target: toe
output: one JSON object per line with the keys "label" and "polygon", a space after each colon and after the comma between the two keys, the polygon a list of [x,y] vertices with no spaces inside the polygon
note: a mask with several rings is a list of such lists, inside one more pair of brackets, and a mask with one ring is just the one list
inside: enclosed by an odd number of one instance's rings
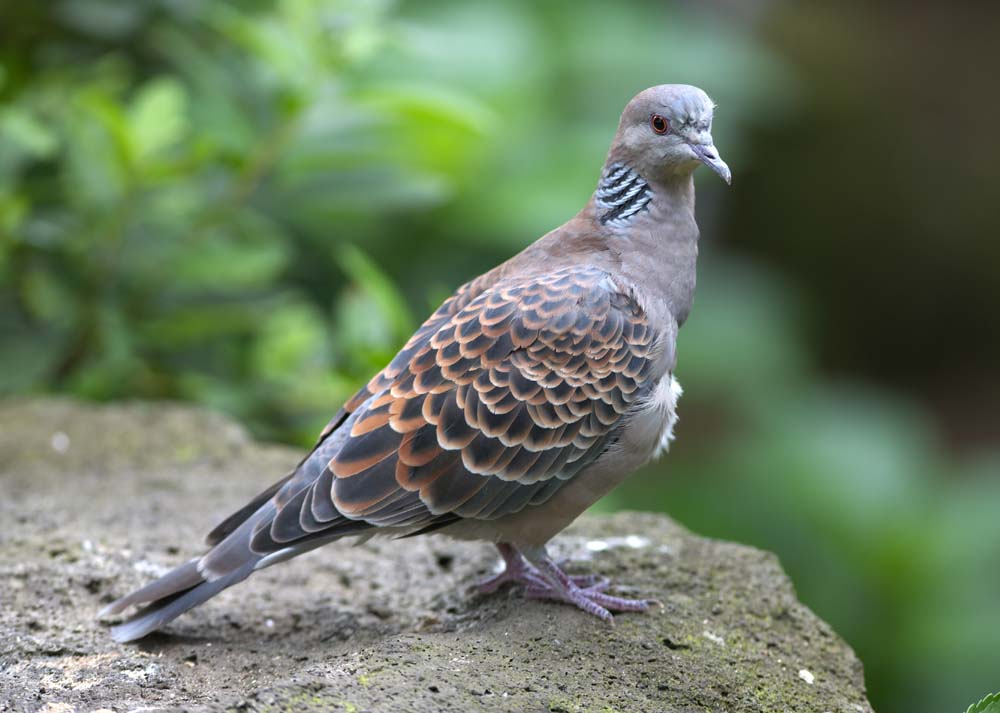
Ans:
{"label": "toe", "polygon": [[624,612],[642,612],[647,611],[654,606],[654,600],[636,599],[630,599],[612,596],[599,592],[588,593],[587,596],[590,600],[603,607],[611,611]]}

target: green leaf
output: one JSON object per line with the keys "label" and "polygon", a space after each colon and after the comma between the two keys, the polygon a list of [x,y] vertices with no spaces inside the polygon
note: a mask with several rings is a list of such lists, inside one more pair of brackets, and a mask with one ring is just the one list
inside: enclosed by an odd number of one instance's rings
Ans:
{"label": "green leaf", "polygon": [[361,98],[371,107],[393,114],[401,114],[437,125],[443,122],[449,122],[468,131],[480,134],[487,134],[495,130],[500,122],[500,117],[491,107],[466,93],[447,89],[440,85],[425,83],[383,83],[364,92]]}
{"label": "green leaf", "polygon": [[107,214],[119,205],[128,183],[127,171],[128,135],[126,124],[118,105],[110,98],[93,87],[82,91],[67,114],[62,120],[66,137],[66,158],[63,168],[66,201],[73,210],[82,213],[92,208]]}
{"label": "green leaf", "polygon": [[413,329],[413,318],[405,299],[395,286],[392,281],[365,253],[355,246],[347,244],[339,247],[336,257],[342,268],[362,289],[373,302],[383,321],[388,324],[393,335],[400,340],[405,340]]}
{"label": "green leaf", "polygon": [[[24,196],[0,191],[0,236],[12,234],[23,221],[28,212],[29,202]],[[6,251],[9,246],[10,242],[0,238],[0,270],[2,270]]]}
{"label": "green leaf", "polygon": [[301,302],[291,302],[262,315],[261,323],[254,348],[254,362],[256,370],[263,378],[274,380],[291,379],[302,379],[304,375],[314,372],[321,374],[328,368],[329,336],[323,316],[315,306]]}
{"label": "green leaf", "polygon": [[995,693],[985,697],[977,703],[971,706],[967,709],[966,713],[1000,713],[1000,693]]}
{"label": "green leaf", "polygon": [[177,80],[163,78],[150,81],[139,91],[128,111],[128,123],[131,131],[132,147],[135,161],[141,162],[160,151],[171,146],[181,139],[187,130],[186,108],[187,100],[183,86]]}
{"label": "green leaf", "polygon": [[25,271],[21,280],[21,297],[25,307],[35,319],[50,323],[71,324],[74,319],[78,318],[75,297],[58,275],[49,270],[36,268],[30,268]]}
{"label": "green leaf", "polygon": [[168,262],[171,269],[170,276],[175,287],[186,290],[199,289],[208,289],[216,292],[269,286],[274,283],[288,262],[287,250],[280,242],[248,241],[232,238],[224,233],[207,232],[199,235],[199,239],[186,242]]}
{"label": "green leaf", "polygon": [[202,302],[182,307],[174,307],[161,316],[148,317],[135,327],[138,336],[145,345],[178,353],[198,347],[204,347],[210,342],[226,342],[237,343],[237,339],[255,333],[259,327],[259,314],[268,310],[270,306],[265,300],[243,300],[217,303]]}
{"label": "green leaf", "polygon": [[0,139],[11,142],[17,147],[34,158],[43,159],[50,157],[58,147],[58,138],[50,129],[29,113],[15,107],[7,110],[0,114]]}

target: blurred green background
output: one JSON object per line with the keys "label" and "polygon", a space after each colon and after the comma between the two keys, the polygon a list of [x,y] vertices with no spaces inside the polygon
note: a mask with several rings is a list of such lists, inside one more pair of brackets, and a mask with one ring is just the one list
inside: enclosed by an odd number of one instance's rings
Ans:
{"label": "blurred green background", "polygon": [[256,0],[72,0],[26,3],[0,2],[0,394],[61,392],[91,399],[157,398],[195,401],[233,414],[262,437],[307,445],[341,401],[389,358],[426,314],[459,284],[497,263],[578,211],[591,191],[621,107],[636,90],[660,82],[698,83],[717,100],[716,140],[736,174],[731,190],[708,174],[698,176],[702,261],[695,312],[680,336],[679,376],[686,389],[676,447],[598,507],[661,509],[700,532],[777,551],[803,599],[857,648],[876,709],[888,713],[956,712],[1000,683],[1000,329],[1000,234],[995,47],[1000,21],[995,5],[755,2],[708,2]]}

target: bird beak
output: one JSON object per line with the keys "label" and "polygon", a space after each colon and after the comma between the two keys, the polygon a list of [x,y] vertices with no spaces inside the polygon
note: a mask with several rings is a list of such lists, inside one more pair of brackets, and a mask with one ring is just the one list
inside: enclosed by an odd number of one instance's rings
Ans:
{"label": "bird beak", "polygon": [[698,144],[694,143],[688,144],[699,160],[721,177],[727,184],[731,184],[731,172],[728,166],[720,157],[712,142],[705,144]]}

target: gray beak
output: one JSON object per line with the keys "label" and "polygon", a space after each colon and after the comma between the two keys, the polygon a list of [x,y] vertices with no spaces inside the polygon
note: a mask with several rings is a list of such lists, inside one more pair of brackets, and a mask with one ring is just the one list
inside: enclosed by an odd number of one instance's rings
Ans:
{"label": "gray beak", "polygon": [[691,143],[689,145],[700,161],[706,165],[723,179],[727,184],[731,184],[731,172],[728,166],[719,156],[718,152],[712,143],[704,144],[699,144]]}

